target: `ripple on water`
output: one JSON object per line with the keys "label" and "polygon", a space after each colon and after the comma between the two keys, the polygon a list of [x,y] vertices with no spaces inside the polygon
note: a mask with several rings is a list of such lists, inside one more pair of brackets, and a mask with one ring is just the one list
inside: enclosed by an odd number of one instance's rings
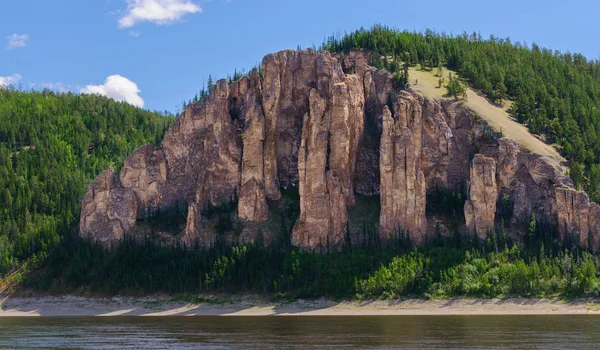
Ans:
{"label": "ripple on water", "polygon": [[600,323],[595,316],[366,316],[339,317],[335,316],[293,317],[108,317],[104,318],[78,317],[5,318],[0,320],[0,349],[48,349],[52,348],[103,349],[252,349],[310,348],[339,349],[358,348],[381,349],[391,348],[430,349],[564,349],[590,349],[600,343]]}

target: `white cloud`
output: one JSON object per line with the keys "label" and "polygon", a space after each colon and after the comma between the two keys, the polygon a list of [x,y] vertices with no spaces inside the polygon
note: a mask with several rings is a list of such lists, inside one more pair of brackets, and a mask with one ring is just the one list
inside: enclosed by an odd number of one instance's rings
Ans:
{"label": "white cloud", "polygon": [[126,0],[128,5],[126,14],[119,21],[119,28],[128,28],[133,27],[136,23],[146,21],[153,22],[160,25],[164,25],[171,24],[179,20],[187,14],[199,13],[203,10],[190,0]]}
{"label": "white cloud", "polygon": [[0,76],[0,86],[6,86],[13,85],[22,79],[22,76],[19,74],[14,74],[10,76]]}
{"label": "white cloud", "polygon": [[130,31],[129,33],[131,37],[136,38],[140,36],[140,33],[135,31]]}
{"label": "white cloud", "polygon": [[27,46],[27,40],[29,39],[29,35],[27,34],[16,34],[16,33],[7,37],[8,41],[8,43],[7,47],[9,50],[15,48],[23,47]]}
{"label": "white cloud", "polygon": [[110,97],[118,101],[124,101],[139,107],[144,107],[144,101],[139,94],[141,91],[135,83],[128,79],[119,75],[113,75],[108,77],[102,85],[88,85],[81,90],[81,93],[88,94],[98,94]]}

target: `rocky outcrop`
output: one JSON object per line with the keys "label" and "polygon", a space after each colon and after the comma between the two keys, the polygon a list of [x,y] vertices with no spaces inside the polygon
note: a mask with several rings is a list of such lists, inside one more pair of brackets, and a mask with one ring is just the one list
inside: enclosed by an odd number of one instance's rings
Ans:
{"label": "rocky outcrop", "polygon": [[[364,95],[360,81],[355,75],[349,75],[344,78],[341,70],[332,74],[334,83],[328,94],[322,98],[315,88],[311,90],[309,100],[309,111],[305,114],[298,160],[300,203],[300,216],[293,230],[292,241],[295,245],[314,250],[340,250],[347,235],[347,206],[354,205],[353,177],[359,141],[362,135],[364,126]],[[344,79],[340,82],[334,82],[339,79]]]}
{"label": "rocky outcrop", "polygon": [[82,209],[80,219],[80,233],[86,238],[95,240],[103,244],[108,245],[119,241],[124,235],[136,222],[137,213],[140,206],[131,188],[125,188],[121,187],[114,173],[114,169],[110,168],[103,172],[88,186],[88,190],[82,201]]}
{"label": "rocky outcrop", "polygon": [[300,157],[298,162],[299,176],[300,210],[300,216],[293,229],[292,240],[293,244],[310,249],[321,249],[329,247],[338,247],[343,241],[346,228],[339,225],[346,220],[346,209],[340,181],[327,167],[329,160],[328,148],[329,144],[329,130],[331,122],[331,114],[326,109],[326,102],[313,88],[310,98],[310,112],[305,114],[304,124],[300,149]]}
{"label": "rocky outcrop", "polygon": [[233,86],[232,91],[234,103],[234,114],[244,121],[244,132],[242,136],[243,146],[240,192],[239,196],[238,211],[240,219],[247,221],[266,221],[269,213],[266,199],[264,169],[264,142],[266,137],[265,118],[261,103],[261,81],[257,70],[253,70],[248,77],[243,78]]}
{"label": "rocky outcrop", "polygon": [[[188,107],[174,125],[169,129],[160,145],[156,147],[147,145],[140,148],[127,158],[117,181],[111,171],[99,178],[90,186],[84,199],[80,227],[81,234],[106,243],[115,243],[124,236],[135,223],[137,219],[141,219],[178,206],[189,206],[188,211],[194,213],[208,204],[217,206],[225,202],[233,201],[237,197],[240,181],[241,150],[242,146],[237,134],[239,121],[229,115],[229,86],[225,80],[220,80],[213,88],[211,95],[202,103]],[[200,215],[196,220],[187,220],[191,227],[185,230],[186,241],[194,241],[197,237],[197,227],[201,227]],[[94,184],[102,178],[112,186],[102,186],[109,194],[95,195]],[[106,237],[105,226],[109,222],[114,234]],[[114,217],[119,218],[121,229],[116,228]]]}
{"label": "rocky outcrop", "polygon": [[393,117],[388,108],[384,106],[383,121],[383,129],[380,152],[381,194],[380,236],[385,239],[389,238],[391,234],[401,230],[407,231],[415,242],[420,242],[424,239],[425,217],[425,205],[426,187],[424,174],[421,168],[422,116],[421,104],[412,95],[405,93],[400,95],[393,107],[396,112]]}
{"label": "rocky outcrop", "polygon": [[495,223],[496,205],[498,197],[498,189],[496,181],[496,160],[478,154],[473,158],[471,166],[468,195],[468,200],[465,202],[464,211],[466,226],[471,232],[476,232],[480,239],[485,239],[490,232],[494,230]]}
{"label": "rocky outcrop", "polygon": [[584,248],[598,249],[599,239],[597,234],[600,227],[600,206],[594,203],[590,203],[588,195],[584,192],[576,190],[572,188],[561,187],[557,187],[555,191],[556,201],[553,210],[557,218],[558,224],[558,229],[561,239],[564,240],[576,238]]}
{"label": "rocky outcrop", "polygon": [[502,138],[498,142],[498,150],[497,177],[498,185],[499,187],[510,188],[517,174],[517,171],[519,167],[519,158],[520,148],[514,140]]}
{"label": "rocky outcrop", "polygon": [[381,135],[383,126],[382,119],[383,107],[387,105],[392,91],[392,77],[387,71],[375,70],[367,65],[368,60],[363,52],[352,52],[339,58],[343,63],[345,71],[354,72],[362,81],[364,92],[364,130],[363,137],[359,140],[354,179],[356,193],[363,195],[377,195],[380,191],[380,173],[379,169],[380,163],[380,149]]}
{"label": "rocky outcrop", "polygon": [[332,56],[327,53],[319,54],[312,50],[295,51],[287,50],[265,56],[262,63],[263,69],[263,98],[262,103],[266,119],[265,162],[264,168],[266,192],[269,199],[278,199],[280,195],[280,188],[298,185],[298,154],[300,137],[303,125],[303,117],[307,112],[310,91],[314,88],[325,97],[331,87],[330,81],[339,82],[342,74],[341,69],[335,69]]}
{"label": "rocky outcrop", "polygon": [[299,192],[299,213],[294,225],[283,223],[279,226],[291,231],[291,242],[304,249],[323,252],[340,250],[353,236],[348,218],[350,208],[359,204],[361,196],[379,196],[379,238],[385,240],[400,232],[408,233],[413,243],[423,242],[431,232],[432,225],[427,225],[427,201],[441,189],[465,196],[464,213],[462,232],[475,233],[482,239],[501,225],[518,241],[522,238],[532,217],[555,228],[557,240],[578,239],[585,246],[600,249],[600,206],[590,202],[586,194],[575,190],[562,165],[555,160],[529,151],[512,140],[500,137],[472,112],[458,102],[427,98],[412,90],[398,91],[392,87],[392,74],[369,66],[370,54],[362,51],[333,55],[308,49],[303,51],[286,50],[264,57],[261,68],[232,83],[220,79],[212,88],[208,97],[187,107],[158,146],[143,146],[127,158],[118,177],[111,168],[102,173],[89,187],[82,204],[80,234],[108,246],[118,242],[142,220],[175,208],[184,208],[187,216],[180,231],[172,240],[209,245],[226,236],[227,240],[250,239],[264,225],[272,225],[271,215],[280,215],[283,190]]}

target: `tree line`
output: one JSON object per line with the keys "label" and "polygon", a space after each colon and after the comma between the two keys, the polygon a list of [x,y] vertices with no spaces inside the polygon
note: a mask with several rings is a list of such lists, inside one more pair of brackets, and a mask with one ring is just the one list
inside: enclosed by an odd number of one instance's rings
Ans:
{"label": "tree line", "polygon": [[346,247],[342,252],[323,254],[305,252],[291,245],[288,231],[269,245],[265,245],[261,235],[252,243],[229,244],[219,240],[211,246],[177,244],[168,246],[149,240],[140,242],[130,236],[117,246],[109,249],[81,238],[74,231],[72,237],[61,242],[39,271],[26,279],[26,285],[44,291],[63,293],[83,289],[91,293],[140,295],[151,293],[181,294],[194,296],[218,293],[257,293],[286,298],[334,297],[339,298],[396,298],[400,297],[439,298],[456,296],[493,297],[509,296],[564,297],[600,296],[600,258],[581,249],[576,242],[554,243],[556,236],[548,227],[532,220],[524,245],[518,246],[503,232],[490,233],[486,241],[479,241],[476,237],[444,236],[437,231],[435,236],[427,238],[425,244],[415,247],[401,232],[386,244],[367,242]]}

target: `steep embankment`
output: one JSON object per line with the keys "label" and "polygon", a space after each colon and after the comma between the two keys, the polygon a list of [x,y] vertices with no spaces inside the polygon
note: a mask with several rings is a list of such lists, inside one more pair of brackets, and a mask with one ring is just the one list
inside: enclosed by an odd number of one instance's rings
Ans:
{"label": "steep embankment", "polygon": [[[347,244],[358,244],[366,238],[349,225],[348,209],[361,205],[362,196],[379,196],[379,238],[384,241],[403,233],[418,243],[434,233],[426,215],[428,196],[440,189],[460,192],[466,188],[463,234],[475,233],[482,239],[501,225],[517,240],[521,240],[532,217],[557,229],[557,240],[578,239],[583,246],[597,247],[600,234],[600,207],[590,202],[586,194],[575,190],[560,164],[561,158],[553,149],[525,132],[523,127],[509,120],[501,109],[492,106],[470,91],[467,104],[438,98],[428,76],[423,76],[419,84],[405,91],[396,91],[391,73],[369,67],[370,57],[365,51],[334,55],[327,52],[318,53],[311,49],[298,52],[289,50],[265,56],[262,65],[262,76],[257,69],[229,86],[225,80],[218,81],[206,99],[187,108],[158,147],[143,146],[127,159],[118,178],[110,168],[91,184],[83,202],[80,229],[82,235],[108,245],[117,242],[143,219],[183,206],[187,208],[186,222],[180,233],[152,232],[161,239],[210,244],[220,237],[236,240],[253,240],[278,207],[284,189],[299,188],[299,217],[294,223],[291,238],[293,244],[308,250],[335,251]],[[499,126],[506,137],[500,138],[494,125]],[[271,237],[282,233],[273,229]]]}

